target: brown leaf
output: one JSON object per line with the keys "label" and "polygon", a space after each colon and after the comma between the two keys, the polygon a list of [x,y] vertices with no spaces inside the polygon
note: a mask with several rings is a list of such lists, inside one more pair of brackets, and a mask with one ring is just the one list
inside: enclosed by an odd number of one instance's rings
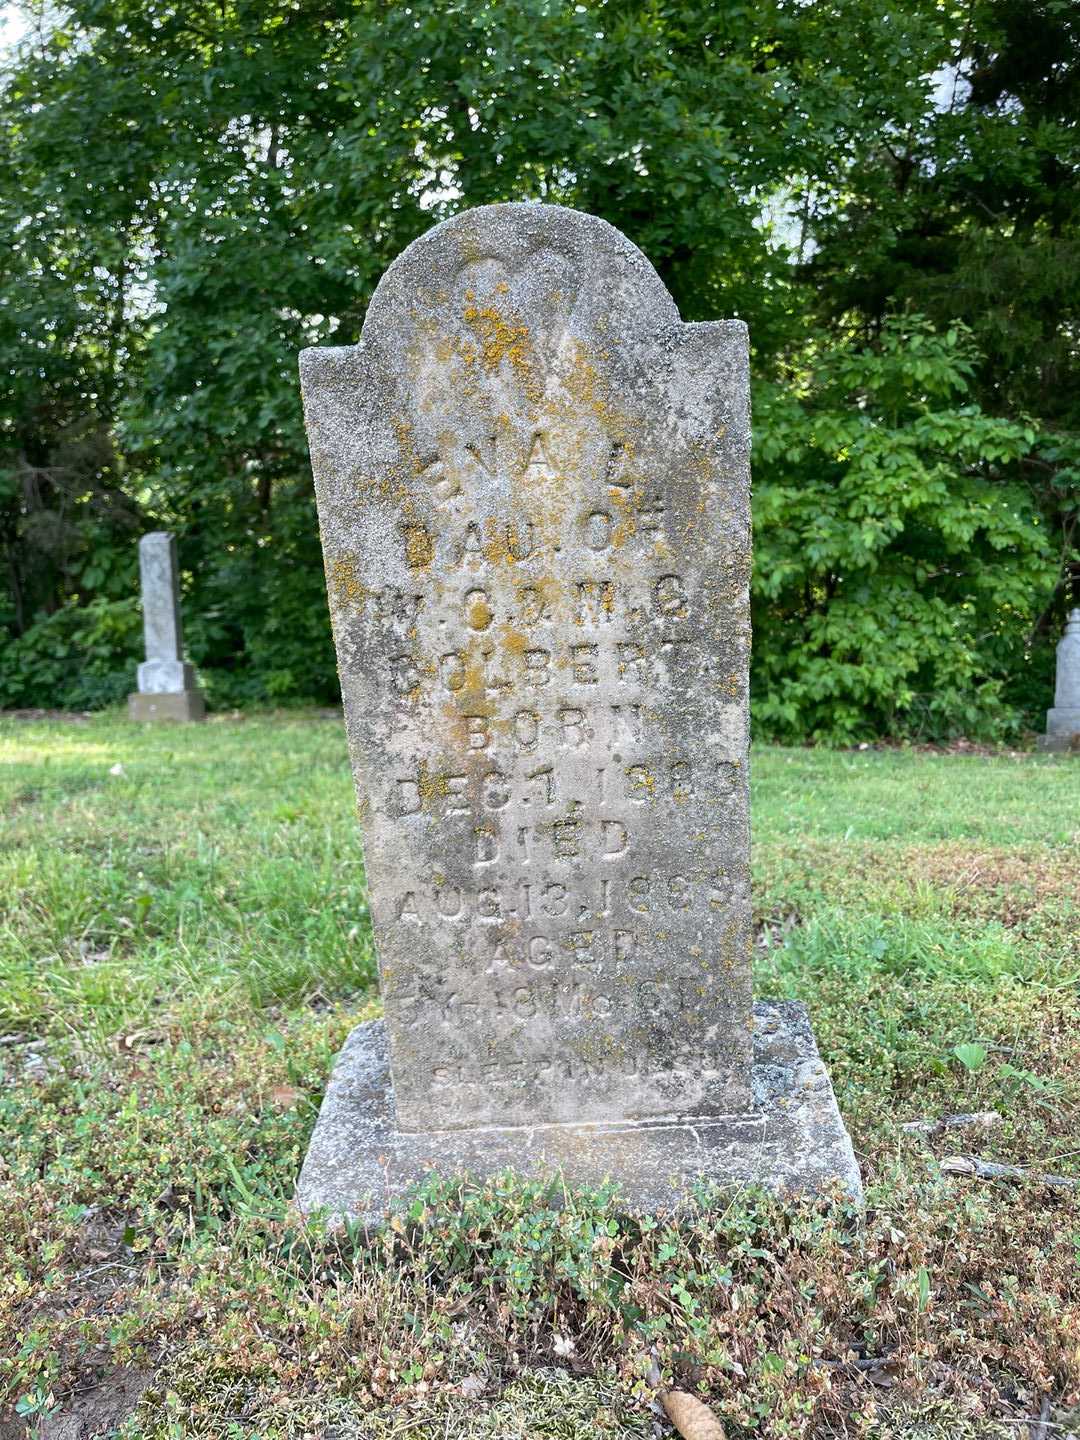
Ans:
{"label": "brown leaf", "polygon": [[726,1440],[725,1431],[709,1407],[689,1393],[679,1390],[669,1390],[661,1396],[661,1403],[669,1419],[684,1440]]}
{"label": "brown leaf", "polygon": [[286,1085],[279,1085],[271,1088],[268,1097],[273,1108],[284,1111],[293,1107],[302,1096],[302,1092],[293,1087]]}

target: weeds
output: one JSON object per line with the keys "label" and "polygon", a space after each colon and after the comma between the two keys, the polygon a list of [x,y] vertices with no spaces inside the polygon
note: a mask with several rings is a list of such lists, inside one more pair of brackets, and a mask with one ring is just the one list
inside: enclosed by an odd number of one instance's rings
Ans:
{"label": "weeds", "polygon": [[435,1175],[377,1238],[297,1226],[289,1200],[334,1054],[355,1022],[377,1012],[362,866],[340,731],[328,724],[253,720],[147,732],[102,719],[77,727],[0,723],[0,1134],[0,1408],[23,1431],[91,1398],[132,1437],[444,1437],[652,1435],[649,1368],[709,1398],[733,1438],[814,1436],[1015,1438],[1050,1396],[1052,1421],[1064,1430],[1080,1400],[1080,1196],[946,1175],[936,1166],[956,1137],[904,1134],[902,1120],[996,1109],[1002,1123],[973,1138],[989,1158],[1077,1175],[1080,1042],[1076,893],[1080,766],[1037,760],[767,751],[754,757],[756,899],[767,942],[757,949],[758,992],[807,1000],[870,1186],[864,1224],[830,1202],[793,1209],[753,1194],[710,1196],[680,1219],[627,1215],[614,1189],[567,1193],[509,1177],[474,1190]]}

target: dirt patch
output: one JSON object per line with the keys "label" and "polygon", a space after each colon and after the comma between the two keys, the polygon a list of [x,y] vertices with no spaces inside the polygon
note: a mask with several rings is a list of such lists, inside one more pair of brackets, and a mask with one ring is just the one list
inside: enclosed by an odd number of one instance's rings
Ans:
{"label": "dirt patch", "polygon": [[59,1409],[39,1425],[36,1440],[87,1440],[112,1433],[133,1412],[153,1379],[153,1372],[127,1366],[112,1371],[98,1384],[78,1392],[65,1401]]}
{"label": "dirt patch", "polygon": [[15,814],[19,809],[36,805],[41,799],[43,792],[40,787],[30,787],[16,792],[11,798],[8,808],[10,814]]}
{"label": "dirt patch", "polygon": [[0,1416],[0,1440],[70,1440],[85,1440],[110,1435],[131,1415],[154,1378],[153,1372],[130,1366],[121,1366],[107,1374],[98,1383],[79,1390],[63,1400],[59,1407],[45,1418],[23,1418],[10,1414]]}
{"label": "dirt patch", "polygon": [[995,919],[1007,926],[1018,926],[1050,903],[1077,900],[1076,857],[1074,852],[1025,853],[1014,850],[972,849],[956,845],[910,850],[902,860],[904,876],[952,892],[953,908],[959,913]]}
{"label": "dirt patch", "polygon": [[55,1392],[55,1407],[46,1415],[19,1416],[10,1409],[0,1410],[0,1440],[83,1440],[111,1433],[131,1413],[154,1376],[152,1371],[130,1366],[102,1369],[105,1347],[97,1346],[97,1357],[87,1357],[77,1337],[78,1325],[88,1317],[105,1315],[118,1296],[128,1294],[143,1270],[143,1260],[128,1249],[129,1216],[95,1205],[82,1217],[77,1230],[66,1237],[68,1276],[67,1288],[30,1299],[14,1313],[14,1329],[17,1334],[28,1334],[32,1329],[70,1326],[70,1332],[56,1343],[64,1378]]}

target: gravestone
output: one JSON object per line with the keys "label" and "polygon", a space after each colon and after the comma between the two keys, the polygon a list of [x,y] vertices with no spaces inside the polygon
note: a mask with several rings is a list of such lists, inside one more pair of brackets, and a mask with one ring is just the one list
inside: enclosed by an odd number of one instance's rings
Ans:
{"label": "gravestone", "polygon": [[701,1177],[807,1189],[836,1181],[857,1197],[860,1175],[802,1006],[752,1002],[750,971],[748,696],[750,536],[747,331],[739,321],[686,325],[646,257],[605,221],[557,207],[507,204],[470,211],[431,230],[398,257],[375,292],[358,346],[304,351],[301,373],[329,596],[364,845],[385,1019],[358,1027],[338,1060],[298,1186],[298,1204],[372,1221],[426,1169],[556,1171],[581,1182],[613,1177],[638,1205],[672,1204]]}
{"label": "gravestone", "polygon": [[204,696],[196,686],[193,667],[182,660],[183,647],[179,598],[179,583],[175,537],[167,532],[153,532],[141,537],[139,544],[140,575],[146,660],[137,667],[137,690],[128,697],[129,718],[136,720],[202,720],[205,715]]}
{"label": "gravestone", "polygon": [[1038,740],[1039,748],[1049,751],[1080,751],[1080,608],[1075,608],[1069,614],[1063,636],[1057,647],[1055,699],[1054,707],[1047,711],[1047,733]]}

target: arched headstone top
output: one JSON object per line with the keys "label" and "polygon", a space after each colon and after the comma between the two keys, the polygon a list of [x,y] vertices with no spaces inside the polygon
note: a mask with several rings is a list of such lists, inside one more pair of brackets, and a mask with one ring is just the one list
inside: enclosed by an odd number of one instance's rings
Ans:
{"label": "arched headstone top", "polygon": [[[451,499],[512,505],[542,471],[573,475],[577,483],[601,483],[611,467],[646,470],[657,463],[699,466],[727,456],[744,468],[750,451],[745,327],[739,320],[685,324],[657,272],[638,248],[602,219],[554,205],[504,204],[468,211],[436,226],[411,244],[391,265],[375,292],[358,345],[308,350],[300,356],[306,420],[317,481],[324,487],[342,481],[371,495],[396,487],[409,491],[416,519]],[[385,530],[380,564],[385,582],[401,583],[408,577],[389,530]],[[337,506],[321,507],[326,558],[332,567],[338,547],[333,521]],[[371,507],[370,523],[379,524],[377,503]]]}
{"label": "arched headstone top", "polygon": [[[543,204],[513,203],[474,208],[444,221],[414,240],[391,264],[376,287],[365,321],[359,347],[381,353],[391,372],[399,371],[402,342],[431,333],[433,324],[446,326],[466,344],[513,346],[518,339],[514,362],[540,370],[551,365],[570,339],[620,325],[619,343],[631,346],[672,333],[681,323],[675,303],[654,267],[637,247],[606,220],[564,207]],[[305,352],[303,363],[331,367],[347,360],[354,346]],[[494,311],[496,334],[485,337],[485,323]]]}
{"label": "arched headstone top", "polygon": [[471,291],[478,299],[506,295],[508,306],[551,339],[564,329],[582,328],[625,312],[641,332],[667,330],[681,322],[675,303],[652,264],[638,247],[606,220],[570,208],[545,204],[509,203],[474,208],[444,221],[414,240],[391,264],[374,292],[366,325],[393,324],[401,306],[421,297],[437,306]]}

